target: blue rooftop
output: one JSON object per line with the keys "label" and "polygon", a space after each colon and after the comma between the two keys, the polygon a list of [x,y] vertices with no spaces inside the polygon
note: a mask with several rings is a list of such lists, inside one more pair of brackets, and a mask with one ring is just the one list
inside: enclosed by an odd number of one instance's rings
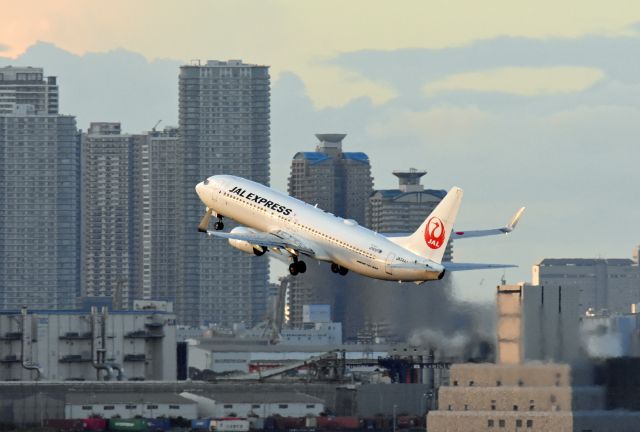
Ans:
{"label": "blue rooftop", "polygon": [[364,163],[369,163],[369,160],[368,155],[362,152],[345,152],[343,153],[342,154],[342,158],[345,159],[353,160]]}
{"label": "blue rooftop", "polygon": [[304,159],[308,160],[312,164],[316,164],[330,159],[331,158],[327,155],[323,153],[319,152],[301,152],[296,155],[296,156],[299,154],[303,155]]}

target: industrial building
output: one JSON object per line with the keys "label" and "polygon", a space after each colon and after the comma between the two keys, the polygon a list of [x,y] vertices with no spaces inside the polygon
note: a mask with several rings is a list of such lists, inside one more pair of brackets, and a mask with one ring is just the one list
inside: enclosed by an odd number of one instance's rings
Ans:
{"label": "industrial building", "polygon": [[563,362],[571,362],[584,357],[579,337],[580,321],[578,314],[578,293],[576,289],[557,286],[540,286],[522,283],[515,285],[502,285],[497,287],[497,297],[496,301],[498,320],[497,324],[498,362],[504,364],[517,364],[527,361],[537,360]]}
{"label": "industrial building", "polygon": [[431,432],[454,431],[458,432],[508,430],[545,431],[608,431],[631,432],[637,430],[637,423],[640,419],[640,412],[607,410],[605,387],[593,385],[591,369],[573,368],[566,364],[555,364],[530,363],[526,364],[453,364],[450,371],[450,385],[440,387],[438,397],[438,410],[429,412],[427,419],[427,429]]}
{"label": "industrial building", "polygon": [[555,259],[545,258],[532,267],[532,281],[533,285],[556,286],[561,286],[566,289],[575,289],[579,294],[578,302],[579,306],[577,313],[582,316],[588,311],[598,314],[605,313],[628,313],[631,303],[637,303],[640,298],[640,268],[637,261],[630,259]]}
{"label": "industrial building", "polygon": [[[264,184],[269,185],[270,123],[270,79],[268,66],[247,64],[239,60],[220,61],[210,60],[203,64],[198,61],[180,68],[179,81],[179,123],[182,146],[182,193],[184,197],[182,218],[176,228],[183,241],[180,266],[183,273],[180,291],[176,297],[176,312],[180,323],[195,326],[212,323],[230,328],[235,322],[252,326],[264,319],[269,272],[268,260],[255,258],[232,248],[225,242],[208,238],[195,230],[204,211],[193,186],[211,175],[222,174],[236,175]],[[231,220],[224,219],[226,231],[235,225]]]}
{"label": "industrial building", "polygon": [[85,381],[102,380],[172,380],[176,378],[176,338],[175,315],[170,312],[152,309],[144,309],[136,311],[110,311],[106,308],[93,307],[87,310],[28,310],[0,312],[0,381],[52,380],[56,381],[73,380]]}
{"label": "industrial building", "polygon": [[57,88],[54,77],[42,82],[42,68],[13,68],[0,68],[0,257],[0,309],[18,309],[24,305],[35,308],[73,308],[80,293],[80,204],[78,199],[80,187],[80,149],[74,117],[57,114]]}

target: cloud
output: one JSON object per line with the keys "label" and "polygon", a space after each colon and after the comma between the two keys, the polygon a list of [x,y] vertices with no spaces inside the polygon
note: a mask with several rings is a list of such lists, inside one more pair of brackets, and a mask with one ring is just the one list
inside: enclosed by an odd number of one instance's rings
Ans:
{"label": "cloud", "polygon": [[593,68],[556,66],[558,67],[535,68],[513,67],[463,73],[451,75],[442,79],[430,82],[423,87],[424,93],[429,97],[441,92],[462,91],[494,92],[515,94],[521,96],[533,96],[545,94],[577,92],[587,89],[602,79],[604,75],[600,70]]}
{"label": "cloud", "polygon": [[8,51],[9,50],[9,46],[4,44],[0,43],[0,52]]}

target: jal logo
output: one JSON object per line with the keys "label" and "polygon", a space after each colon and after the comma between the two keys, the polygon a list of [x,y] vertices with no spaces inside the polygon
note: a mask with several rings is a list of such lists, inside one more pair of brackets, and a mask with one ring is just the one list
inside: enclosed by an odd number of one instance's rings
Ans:
{"label": "jal logo", "polygon": [[425,240],[427,245],[432,249],[439,249],[443,245],[445,238],[445,230],[443,222],[439,218],[434,216],[427,221],[425,232]]}

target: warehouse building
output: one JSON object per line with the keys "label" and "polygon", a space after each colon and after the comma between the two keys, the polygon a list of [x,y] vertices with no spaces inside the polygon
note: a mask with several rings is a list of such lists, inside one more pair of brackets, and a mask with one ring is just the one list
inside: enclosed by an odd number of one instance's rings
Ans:
{"label": "warehouse building", "polygon": [[171,418],[181,417],[188,419],[197,418],[197,404],[193,401],[175,394],[167,393],[68,393],[65,400],[65,419],[79,419],[98,416],[108,419],[113,418],[122,418],[126,419],[139,417],[146,418],[158,418],[162,417]]}

